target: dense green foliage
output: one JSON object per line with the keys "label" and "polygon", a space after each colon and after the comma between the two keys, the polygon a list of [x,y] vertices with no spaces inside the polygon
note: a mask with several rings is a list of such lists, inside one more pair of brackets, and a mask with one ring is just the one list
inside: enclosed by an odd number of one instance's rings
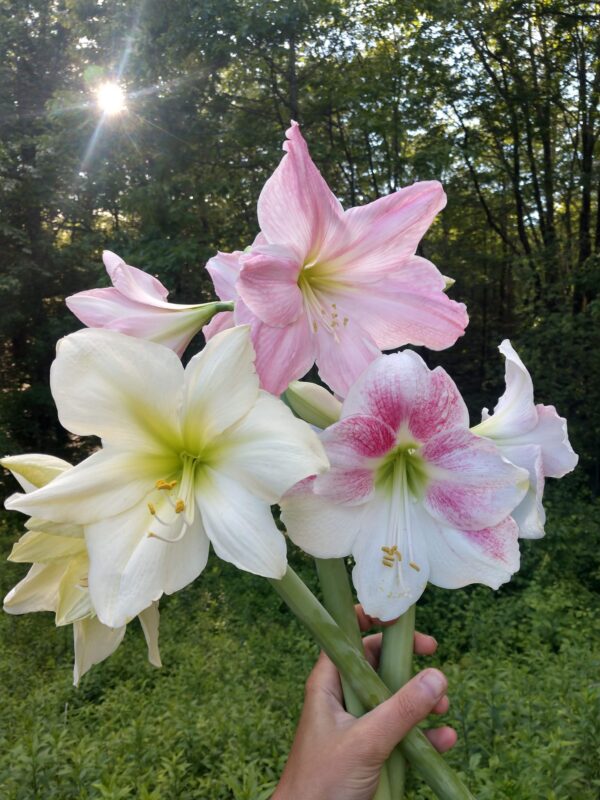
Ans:
{"label": "dense green foliage", "polygon": [[[0,795],[7,800],[42,800],[142,798],[157,800],[267,799],[285,762],[302,698],[303,682],[317,653],[314,645],[281,603],[267,582],[214,560],[201,578],[184,591],[162,601],[161,646],[164,667],[157,671],[146,663],[143,637],[134,623],[116,654],[90,672],[76,691],[71,685],[72,646],[69,628],[55,629],[50,614],[0,618],[0,636],[5,643],[0,660],[0,679],[4,700],[0,710]],[[524,567],[515,580],[497,593],[480,587],[451,592],[429,588],[418,608],[418,627],[434,634],[441,644],[435,661],[449,674],[452,706],[446,720],[458,729],[461,738],[449,761],[462,772],[480,800],[595,800],[600,790],[600,765],[596,754],[600,733],[600,600],[600,520],[598,503],[590,501],[568,511],[569,486],[551,503],[548,535],[543,541],[523,543]],[[1,566],[0,591],[5,592],[23,572],[22,564]],[[314,585],[311,562],[297,554],[295,564]],[[420,783],[413,782],[410,800],[432,796]],[[15,527],[2,533],[2,550],[7,553]]]}

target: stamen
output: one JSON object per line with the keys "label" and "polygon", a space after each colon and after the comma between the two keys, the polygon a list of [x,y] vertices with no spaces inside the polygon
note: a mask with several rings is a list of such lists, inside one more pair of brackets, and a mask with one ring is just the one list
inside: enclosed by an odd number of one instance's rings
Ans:
{"label": "stamen", "polygon": [[159,490],[172,490],[177,484],[177,480],[167,481],[160,479],[156,481],[155,488]]}
{"label": "stamen", "polygon": [[148,505],[148,509],[151,515],[156,515],[156,508],[154,504],[150,502],[148,502],[147,507]]}
{"label": "stamen", "polygon": [[168,543],[175,543],[181,540],[184,536],[188,529],[188,525],[184,524],[181,531],[179,535],[172,539],[165,537],[159,535],[152,531],[147,533],[148,538],[155,538],[163,542]]}
{"label": "stamen", "polygon": [[348,325],[349,319],[348,317],[344,317],[343,320],[343,325],[346,326]]}
{"label": "stamen", "polygon": [[313,328],[314,333],[316,334],[318,330],[318,326],[316,320],[313,320],[312,326]]}
{"label": "stamen", "polygon": [[409,565],[410,567],[416,571],[420,573],[421,569],[415,562],[411,561],[410,560]]}
{"label": "stamen", "polygon": [[182,513],[185,509],[185,503],[183,499],[178,499],[175,504],[175,511],[177,514]]}
{"label": "stamen", "polygon": [[80,579],[79,586],[82,588],[88,588],[89,584],[88,581],[88,576],[84,576]]}

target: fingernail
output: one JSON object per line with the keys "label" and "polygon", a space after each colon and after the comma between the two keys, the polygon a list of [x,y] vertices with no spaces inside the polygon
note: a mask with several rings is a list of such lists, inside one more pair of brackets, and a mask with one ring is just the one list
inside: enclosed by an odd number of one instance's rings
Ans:
{"label": "fingernail", "polygon": [[444,693],[447,687],[447,682],[445,676],[439,671],[435,669],[427,669],[420,676],[420,683],[425,686],[427,690],[431,695],[432,699],[436,699]]}

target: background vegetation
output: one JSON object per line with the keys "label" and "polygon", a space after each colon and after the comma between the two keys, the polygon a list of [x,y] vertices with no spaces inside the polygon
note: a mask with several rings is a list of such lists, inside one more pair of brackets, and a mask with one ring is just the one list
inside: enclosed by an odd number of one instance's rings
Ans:
{"label": "background vegetation", "polygon": [[[600,435],[600,4],[581,0],[191,0],[0,0],[0,245],[1,451],[41,451],[81,459],[85,446],[59,427],[46,379],[57,338],[79,326],[63,305],[65,295],[106,283],[99,254],[106,247],[161,278],[177,302],[193,302],[213,296],[204,263],[216,251],[245,247],[256,234],[255,199],[279,159],[282,137],[291,117],[299,120],[318,166],[345,206],[366,203],[416,179],[442,179],[449,196],[447,208],[422,245],[423,253],[457,281],[451,295],[468,303],[471,320],[467,333],[451,351],[425,355],[451,370],[477,421],[482,405],[493,405],[501,389],[503,367],[495,347],[509,335],[534,376],[538,398],[566,415],[581,467],[552,494],[547,539],[524,544],[525,564],[518,578],[496,595],[480,588],[454,593],[428,591],[419,622],[441,640],[439,659],[451,676],[454,701],[451,715],[462,736],[453,759],[482,798],[596,798],[600,792],[598,646]],[[267,798],[285,757],[314,648],[259,581],[215,562],[203,580],[164,603],[162,635],[165,668],[157,673],[145,665],[141,638],[133,632],[113,659],[93,671],[77,692],[69,688],[70,634],[43,618],[1,620],[0,796],[10,798]],[[128,92],[126,113],[103,120],[94,103],[94,86],[118,79]],[[0,576],[5,591],[22,575],[20,567],[6,564]],[[14,519],[0,533],[4,554],[20,531]]]}

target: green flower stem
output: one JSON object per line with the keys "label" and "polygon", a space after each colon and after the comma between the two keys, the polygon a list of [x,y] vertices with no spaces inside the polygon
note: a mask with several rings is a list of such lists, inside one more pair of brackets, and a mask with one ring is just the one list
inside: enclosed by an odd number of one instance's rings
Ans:
{"label": "green flower stem", "polygon": [[[392,692],[396,692],[412,678],[412,661],[416,606],[413,605],[392,625],[385,628],[383,632],[382,651],[379,669],[379,673],[383,681]],[[407,765],[405,759],[401,755],[388,762],[390,783],[396,796],[403,797],[406,778]]]}
{"label": "green flower stem", "polygon": [[[388,699],[392,694],[374,670],[369,665],[362,652],[357,651],[352,642],[289,566],[282,580],[269,579],[272,585],[298,619],[305,625],[319,644],[346,678],[365,707],[372,708]],[[441,800],[474,800],[473,796],[420,731],[413,729],[401,742],[400,747],[404,755]]]}
{"label": "green flower stem", "polygon": [[[325,607],[342,630],[348,637],[356,649],[362,651],[362,637],[355,613],[353,596],[344,559],[340,558],[332,559],[315,559],[317,570]],[[356,717],[362,716],[367,710],[354,691],[348,680],[342,674],[341,679],[346,708],[349,713]],[[378,787],[373,800],[392,800],[387,763],[382,768]]]}

